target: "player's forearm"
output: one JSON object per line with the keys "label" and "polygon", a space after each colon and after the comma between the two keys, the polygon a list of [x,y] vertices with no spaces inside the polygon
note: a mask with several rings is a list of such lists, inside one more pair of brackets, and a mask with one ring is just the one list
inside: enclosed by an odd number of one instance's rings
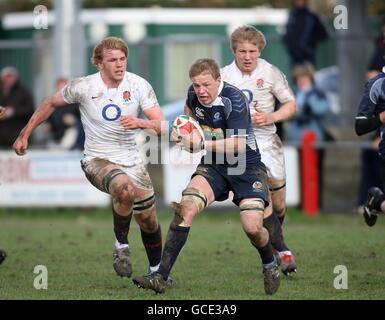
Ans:
{"label": "player's forearm", "polygon": [[291,101],[285,103],[276,111],[271,114],[272,119],[274,123],[285,121],[293,117],[297,112],[297,106],[295,100],[291,100]]}
{"label": "player's forearm", "polygon": [[246,148],[246,138],[237,137],[233,137],[233,138],[222,139],[218,140],[206,140],[205,143],[205,148],[207,151],[221,153],[240,154],[245,152]]}
{"label": "player's forearm", "polygon": [[142,129],[149,131],[153,133],[155,132],[157,136],[165,133],[167,129],[167,126],[163,124],[163,125],[161,124],[165,121],[159,120],[151,120],[139,119],[139,127]]}
{"label": "player's forearm", "polygon": [[355,128],[356,134],[360,136],[375,130],[379,128],[382,124],[381,120],[380,115],[378,115],[374,117],[358,116],[356,117],[355,122]]}
{"label": "player's forearm", "polygon": [[30,119],[27,124],[22,130],[19,135],[19,137],[26,139],[28,139],[34,130],[36,128],[42,123],[49,118],[52,113],[54,112],[55,108],[54,108],[50,98],[47,98],[38,108],[34,113]]}

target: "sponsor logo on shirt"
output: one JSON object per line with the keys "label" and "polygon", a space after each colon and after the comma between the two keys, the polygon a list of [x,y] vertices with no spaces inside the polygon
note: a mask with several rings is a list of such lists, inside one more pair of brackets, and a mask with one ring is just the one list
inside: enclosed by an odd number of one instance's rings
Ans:
{"label": "sponsor logo on shirt", "polygon": [[100,98],[103,94],[104,93],[100,92],[95,95],[92,95],[91,98],[92,100]]}
{"label": "sponsor logo on shirt", "polygon": [[102,116],[105,120],[110,121],[114,121],[120,118],[122,111],[120,107],[118,105],[114,104],[108,104],[104,106],[102,110]]}
{"label": "sponsor logo on shirt", "polygon": [[213,117],[214,117],[215,120],[217,120],[221,119],[221,116],[219,112],[216,112]]}
{"label": "sponsor logo on shirt", "polygon": [[131,95],[130,91],[127,90],[123,92],[123,99],[126,103],[127,102],[131,99]]}
{"label": "sponsor logo on shirt", "polygon": [[262,183],[259,181],[255,181],[252,186],[253,187],[253,191],[255,192],[259,192],[262,191]]}
{"label": "sponsor logo on shirt", "polygon": [[204,110],[200,108],[196,107],[198,108],[195,108],[195,112],[197,116],[198,117],[202,119],[204,119]]}

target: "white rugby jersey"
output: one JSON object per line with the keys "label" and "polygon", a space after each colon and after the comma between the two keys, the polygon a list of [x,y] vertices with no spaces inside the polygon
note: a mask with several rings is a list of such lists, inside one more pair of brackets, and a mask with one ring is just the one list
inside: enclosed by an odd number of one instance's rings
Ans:
{"label": "white rugby jersey", "polygon": [[[257,66],[251,75],[243,74],[236,65],[235,61],[221,69],[221,74],[222,80],[227,82],[237,87],[242,90],[248,99],[250,110],[250,114],[253,115],[256,107],[263,112],[270,113],[274,112],[275,100],[275,96],[282,104],[295,99],[294,95],[288,84],[285,75],[276,67],[266,61],[266,60],[259,58],[257,62]],[[255,135],[260,137],[276,133],[276,127],[274,123],[270,125],[261,127],[253,126]]]}
{"label": "white rugby jersey", "polygon": [[141,110],[145,110],[159,104],[158,103],[154,90],[146,80],[132,73],[126,72],[123,80],[117,88],[107,88],[101,77],[100,72],[88,76],[75,79],[69,82],[62,90],[62,96],[66,103],[80,103],[81,120],[85,131],[85,143],[84,152],[86,159],[99,158],[106,159],[114,163],[131,166],[142,162],[135,140],[136,130],[125,130],[120,123],[120,117],[124,115],[131,115],[137,117]]}

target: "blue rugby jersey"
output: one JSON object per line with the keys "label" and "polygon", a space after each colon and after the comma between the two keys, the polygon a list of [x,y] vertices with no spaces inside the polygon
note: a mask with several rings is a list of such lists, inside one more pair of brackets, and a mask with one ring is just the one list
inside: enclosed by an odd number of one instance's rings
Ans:
{"label": "blue rugby jersey", "polygon": [[[246,157],[246,164],[260,164],[261,158],[253,132],[248,105],[247,97],[237,88],[231,85],[226,82],[222,82],[220,87],[218,96],[210,106],[206,106],[200,103],[192,85],[189,87],[186,104],[204,131],[206,140],[216,140],[228,138],[234,135],[242,136],[247,135],[246,154],[239,155],[239,159]],[[208,158],[213,159],[213,163],[220,163],[220,156],[213,153],[211,155],[207,154],[204,158]],[[228,165],[232,164],[226,155],[224,156],[224,164]],[[201,161],[206,163],[205,159]]]}
{"label": "blue rugby jersey", "polygon": [[[368,119],[377,116],[382,112],[385,111],[385,75],[384,70],[375,77],[367,81],[364,93],[358,108],[356,119]],[[382,124],[380,128],[381,134],[381,140],[379,148],[379,154],[383,157],[385,157],[385,124]]]}

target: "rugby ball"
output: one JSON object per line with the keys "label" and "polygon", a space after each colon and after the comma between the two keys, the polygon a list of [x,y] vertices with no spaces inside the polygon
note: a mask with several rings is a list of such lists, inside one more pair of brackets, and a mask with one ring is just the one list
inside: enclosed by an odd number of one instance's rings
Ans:
{"label": "rugby ball", "polygon": [[[192,152],[196,152],[200,151],[203,147],[204,143],[204,134],[202,129],[197,121],[193,118],[187,115],[180,115],[175,118],[172,124],[172,131],[173,131],[172,135],[174,138],[188,135],[190,140],[190,145],[187,151]],[[176,139],[173,141],[180,141],[180,139]],[[196,147],[198,144],[199,148]]]}
{"label": "rugby ball", "polygon": [[183,135],[190,134],[195,130],[193,129],[197,129],[196,125],[196,121],[189,116],[187,115],[178,115],[173,122],[172,127],[177,133],[179,135]]}

